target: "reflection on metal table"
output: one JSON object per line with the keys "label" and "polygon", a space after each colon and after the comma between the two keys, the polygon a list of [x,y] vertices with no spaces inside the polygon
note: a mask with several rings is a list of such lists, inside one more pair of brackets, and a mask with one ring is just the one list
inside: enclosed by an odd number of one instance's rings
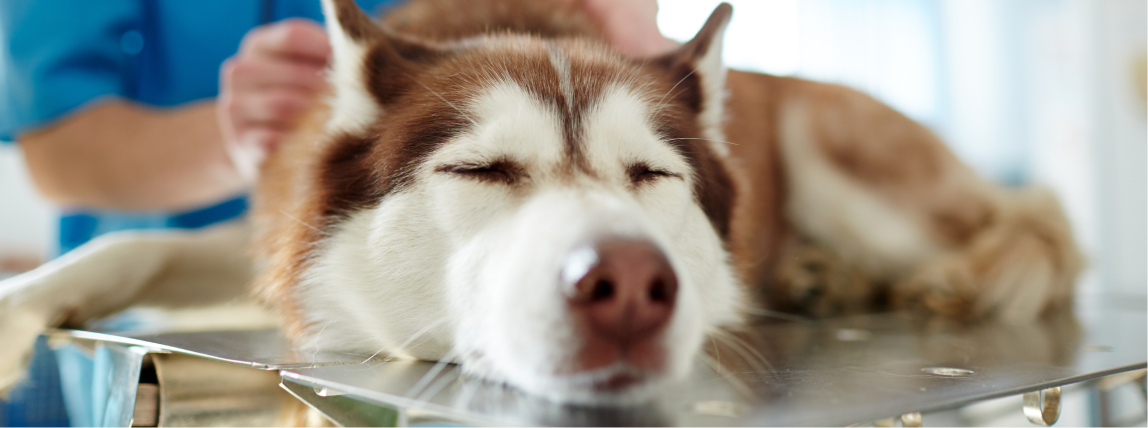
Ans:
{"label": "reflection on metal table", "polygon": [[[253,425],[286,423],[279,412],[284,398],[271,375],[277,370],[284,390],[340,425],[398,425],[445,422],[480,425],[812,425],[823,426],[868,423],[903,414],[906,427],[919,420],[918,413],[950,409],[987,399],[1025,393],[1029,420],[1054,422],[1056,409],[1042,403],[1038,391],[1047,390],[1050,404],[1061,386],[1144,368],[1148,359],[1148,317],[1141,297],[1137,305],[1090,305],[1073,314],[1058,314],[1029,325],[994,324],[960,325],[892,313],[813,321],[769,322],[713,343],[688,380],[668,386],[648,404],[635,407],[600,408],[560,405],[464,375],[453,365],[327,353],[312,349],[291,349],[276,330],[153,334],[113,334],[63,330],[52,334],[58,347],[81,346],[110,368],[108,386],[97,389],[95,425],[141,425],[207,424],[212,421]],[[247,402],[219,410],[220,394],[244,397]],[[195,372],[239,371],[206,376],[217,380],[205,383]],[[262,387],[241,386],[247,377]]]}

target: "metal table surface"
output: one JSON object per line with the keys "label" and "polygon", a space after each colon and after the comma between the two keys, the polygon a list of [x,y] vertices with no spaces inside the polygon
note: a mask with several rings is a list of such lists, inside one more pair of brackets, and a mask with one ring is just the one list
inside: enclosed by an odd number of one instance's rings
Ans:
{"label": "metal table surface", "polygon": [[159,352],[183,353],[249,367],[280,370],[286,389],[318,409],[329,396],[398,410],[402,422],[429,420],[486,425],[849,425],[908,413],[944,410],[987,399],[1049,388],[1145,367],[1148,360],[1148,319],[1143,296],[1135,299],[1104,300],[1024,326],[990,323],[962,325],[895,314],[880,314],[814,321],[772,322],[736,334],[737,339],[714,342],[689,379],[666,388],[647,405],[634,407],[592,408],[557,404],[461,374],[455,366],[425,362],[399,361],[291,349],[276,331],[220,332],[130,335],[117,335],[72,331],[60,333],[75,337],[128,344]]}
{"label": "metal table surface", "polygon": [[285,337],[276,329],[242,330],[161,333],[99,332],[76,330],[60,330],[57,334],[79,339],[122,344],[141,347],[153,352],[177,353],[201,357],[223,363],[265,370],[293,369],[332,365],[351,364],[365,361],[371,356],[354,354],[292,348]]}

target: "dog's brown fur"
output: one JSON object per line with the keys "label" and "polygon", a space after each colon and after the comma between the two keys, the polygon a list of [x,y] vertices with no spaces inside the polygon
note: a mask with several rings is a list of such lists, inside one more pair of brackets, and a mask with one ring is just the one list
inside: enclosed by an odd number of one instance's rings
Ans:
{"label": "dog's brown fur", "polygon": [[[991,315],[983,300],[1003,271],[1032,269],[1035,275],[1046,274],[1052,296],[1047,301],[1048,308],[1066,305],[1071,297],[1071,285],[1083,264],[1056,200],[1037,189],[1002,189],[985,182],[955,157],[931,131],[868,96],[846,87],[730,70],[727,136],[734,145],[727,165],[734,173],[740,190],[731,245],[738,267],[749,284],[762,287],[771,306],[787,309],[800,309],[819,315],[864,311],[889,298],[895,307],[917,307],[963,320]],[[841,258],[831,246],[811,241],[787,218],[786,169],[803,167],[784,163],[779,152],[782,109],[799,101],[810,114],[807,120],[819,152],[831,165],[857,185],[875,194],[919,225],[935,243],[954,254],[928,266],[913,266],[898,272],[867,272]],[[811,301],[798,301],[808,287],[823,287]]]}
{"label": "dog's brown fur", "polygon": [[[822,315],[870,310],[875,302],[890,300],[898,307],[917,307],[957,318],[990,316],[1006,309],[988,300],[1008,298],[992,290],[1018,272],[1045,276],[1049,292],[1038,311],[1066,303],[1081,265],[1066,222],[1053,198],[1027,191],[1001,189],[984,182],[966,167],[929,130],[867,96],[846,87],[730,70],[727,81],[725,133],[730,154],[722,157],[701,140],[678,140],[700,179],[696,195],[730,251],[741,279],[773,307]],[[288,314],[295,332],[305,327],[290,290],[304,272],[313,248],[349,209],[359,208],[403,186],[412,165],[437,142],[448,138],[463,119],[432,94],[432,90],[449,102],[469,97],[465,85],[413,80],[425,64],[460,72],[487,67],[504,69],[528,82],[531,74],[554,72],[550,66],[502,49],[497,57],[477,51],[444,60],[425,47],[488,34],[530,34],[579,49],[580,44],[604,44],[600,30],[570,2],[523,0],[415,0],[389,13],[383,24],[392,39],[369,52],[369,88],[381,106],[404,105],[386,118],[387,128],[370,130],[367,136],[323,134],[326,111],[316,111],[295,136],[267,161],[255,199],[256,249],[262,263],[258,288],[263,296]],[[787,112],[799,107],[806,113],[802,125],[808,128],[817,152],[840,174],[914,222],[945,255],[927,262],[874,271],[832,242],[801,229],[800,214],[789,209],[792,171],[805,166],[786,163],[783,151]],[[679,120],[695,114],[704,94],[682,52],[706,46],[697,42],[667,56],[648,60],[645,79],[679,82],[681,92],[674,95],[679,118],[665,118],[667,136],[699,137],[696,120]],[[346,31],[364,39],[384,34],[370,22],[357,21]],[[624,59],[606,58],[593,69],[603,73],[626,72],[610,64]],[[526,51],[539,47],[528,41],[516,48]]]}

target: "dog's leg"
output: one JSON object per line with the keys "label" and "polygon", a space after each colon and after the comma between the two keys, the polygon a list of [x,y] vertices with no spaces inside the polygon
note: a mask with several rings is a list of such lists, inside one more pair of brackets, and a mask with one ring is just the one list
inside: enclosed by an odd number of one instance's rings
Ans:
{"label": "dog's leg", "polygon": [[1083,265],[1082,258],[1076,251],[1067,222],[1053,194],[1042,188],[1018,189],[1001,189],[1006,196],[999,205],[998,218],[971,238],[966,245],[950,253],[927,262],[894,285],[892,298],[894,305],[903,308],[922,309],[960,319],[995,315],[1008,321],[1020,323],[1034,318],[1050,308],[1067,306],[1071,301],[1074,282]]}
{"label": "dog's leg", "polygon": [[106,235],[32,271],[0,282],[0,374],[0,391],[20,380],[36,337],[46,329],[66,323],[75,324],[112,314],[134,304],[168,307],[198,306],[231,300],[245,295],[253,266],[246,255],[247,225],[235,224],[198,232],[125,232]]}
{"label": "dog's leg", "polygon": [[859,267],[874,280],[893,284],[891,300],[902,307],[916,307],[958,318],[999,317],[1020,323],[1067,301],[1081,265],[1067,222],[1054,197],[1037,190],[1009,190],[987,182],[962,163],[927,129],[867,96],[842,87],[807,83],[796,87],[783,109],[780,133],[788,183],[787,215],[797,230],[832,251],[849,264]]}
{"label": "dog's leg", "polygon": [[848,263],[829,249],[806,238],[792,238],[784,246],[768,290],[767,300],[770,306],[778,310],[803,312],[816,317],[821,317],[859,313],[869,310],[877,291],[873,283],[858,269]]}

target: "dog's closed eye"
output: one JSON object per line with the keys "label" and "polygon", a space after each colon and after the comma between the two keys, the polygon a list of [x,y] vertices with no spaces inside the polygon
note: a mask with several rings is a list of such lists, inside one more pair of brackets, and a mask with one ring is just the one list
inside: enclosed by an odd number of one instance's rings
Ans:
{"label": "dog's closed eye", "polygon": [[513,184],[526,177],[525,169],[521,165],[509,160],[496,160],[496,161],[485,163],[464,163],[448,165],[444,165],[436,168],[436,172],[445,173],[464,178],[494,183]]}
{"label": "dog's closed eye", "polygon": [[672,177],[677,178],[681,178],[680,174],[675,173],[655,168],[645,163],[638,163],[630,165],[627,169],[628,175],[632,183],[636,185],[650,184],[659,179]]}

